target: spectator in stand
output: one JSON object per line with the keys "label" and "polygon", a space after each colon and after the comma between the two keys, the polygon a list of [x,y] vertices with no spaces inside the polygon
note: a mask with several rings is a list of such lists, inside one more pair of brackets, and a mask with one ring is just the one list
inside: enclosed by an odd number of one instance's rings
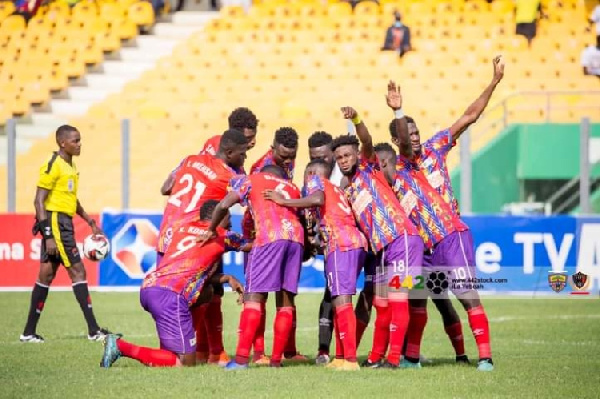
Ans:
{"label": "spectator in stand", "polygon": [[581,64],[583,68],[584,75],[594,75],[600,78],[600,34],[596,38],[596,45],[590,45],[583,50],[581,54]]}
{"label": "spectator in stand", "polygon": [[410,29],[402,23],[402,17],[399,11],[394,12],[395,21],[387,30],[385,40],[381,50],[384,51],[397,51],[402,58],[406,52],[411,50],[410,35]]}
{"label": "spectator in stand", "polygon": [[528,42],[529,47],[531,47],[531,43],[537,32],[537,23],[539,19],[544,17],[541,4],[541,0],[516,0],[515,16],[516,28],[516,34],[519,35],[525,36]]}
{"label": "spectator in stand", "polygon": [[36,13],[43,1],[41,0],[18,0],[14,2],[16,10],[14,14],[23,16],[27,23]]}
{"label": "spectator in stand", "polygon": [[590,27],[591,29],[591,25],[595,23],[596,25],[596,32],[597,38],[600,38],[600,4],[598,4],[593,10],[591,16],[590,14],[589,23],[588,31]]}

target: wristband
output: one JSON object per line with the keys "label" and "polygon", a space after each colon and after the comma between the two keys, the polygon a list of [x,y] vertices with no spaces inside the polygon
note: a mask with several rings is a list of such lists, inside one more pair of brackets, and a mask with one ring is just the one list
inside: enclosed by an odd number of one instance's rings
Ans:
{"label": "wristband", "polygon": [[357,125],[361,123],[361,119],[360,116],[356,115],[353,119],[352,117],[352,123],[355,125]]}
{"label": "wristband", "polygon": [[53,238],[53,236],[51,228],[48,220],[47,219],[45,220],[39,221],[38,225],[44,239],[49,239]]}
{"label": "wristband", "polygon": [[401,119],[405,117],[405,115],[401,108],[394,111],[395,117],[397,119]]}

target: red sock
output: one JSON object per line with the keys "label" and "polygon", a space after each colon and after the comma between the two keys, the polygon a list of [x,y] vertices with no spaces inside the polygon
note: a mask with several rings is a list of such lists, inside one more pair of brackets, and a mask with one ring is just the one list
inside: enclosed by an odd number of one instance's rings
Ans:
{"label": "red sock", "polygon": [[237,345],[235,361],[239,364],[247,364],[249,360],[250,349],[261,319],[261,304],[257,302],[245,302],[242,313],[241,312],[238,334],[238,345]]}
{"label": "red sock", "polygon": [[209,349],[206,327],[205,323],[206,315],[207,305],[203,305],[193,308],[192,313],[193,321],[196,333],[196,353],[208,353]]}
{"label": "red sock", "polygon": [[376,362],[383,358],[386,352],[389,341],[390,333],[391,314],[389,310],[387,299],[375,297],[373,305],[376,309],[376,318],[374,326],[373,343],[371,351],[368,358],[371,362]]}
{"label": "red sock", "polygon": [[292,329],[293,319],[293,307],[282,307],[277,309],[274,325],[274,339],[271,360],[271,364],[278,365],[281,363],[282,356],[290,335]]}
{"label": "red sock", "polygon": [[287,357],[291,357],[297,354],[296,341],[296,309],[294,305],[293,310],[293,315],[292,328],[290,332],[289,338],[286,344],[284,351],[285,356]]}
{"label": "red sock", "polygon": [[172,352],[165,350],[138,346],[131,343],[127,342],[122,339],[117,339],[117,347],[123,356],[137,360],[147,366],[154,367],[172,367],[180,364],[177,355]]}
{"label": "red sock", "polygon": [[260,307],[260,322],[255,336],[253,340],[253,345],[254,357],[255,359],[259,358],[264,355],[265,349],[264,337],[266,325],[266,303],[261,302]]}
{"label": "red sock", "polygon": [[345,360],[352,362],[356,362],[357,358],[356,354],[357,350],[356,345],[356,317],[351,303],[345,304],[335,308],[336,318],[338,322],[340,334],[340,340],[343,346],[343,352]]}
{"label": "red sock", "polygon": [[217,295],[213,295],[211,302],[208,304],[205,319],[206,329],[208,336],[208,342],[211,355],[220,355],[224,350],[222,329],[223,325],[223,316],[221,308],[221,297]]}
{"label": "red sock", "polygon": [[391,314],[390,333],[389,337],[390,347],[387,359],[392,364],[397,365],[399,364],[405,337],[408,328],[409,320],[408,299],[401,300],[397,299],[389,301],[389,311]]}
{"label": "red sock", "polygon": [[488,319],[482,304],[480,306],[467,310],[469,323],[477,344],[480,359],[491,358],[490,333]]}
{"label": "red sock", "polygon": [[356,326],[357,324],[356,333],[356,341],[357,347],[359,346],[365,331],[368,326],[368,324],[363,321],[359,319],[356,319]]}
{"label": "red sock", "polygon": [[460,356],[465,354],[464,343],[464,338],[462,330],[462,324],[459,322],[452,325],[445,327],[445,330],[455,350],[456,356]]}
{"label": "red sock", "polygon": [[407,343],[405,356],[414,359],[420,359],[420,347],[425,326],[426,326],[428,317],[427,312],[427,308],[413,307],[409,306],[409,315],[410,315],[407,333]]}
{"label": "red sock", "polygon": [[344,349],[342,341],[340,335],[340,325],[337,312],[336,313],[334,309],[334,330],[336,345],[336,353],[335,358],[338,359],[344,359]]}

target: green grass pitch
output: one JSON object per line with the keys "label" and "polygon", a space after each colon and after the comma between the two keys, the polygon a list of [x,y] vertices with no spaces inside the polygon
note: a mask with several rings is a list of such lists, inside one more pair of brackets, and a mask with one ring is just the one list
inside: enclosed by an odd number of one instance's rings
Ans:
{"label": "green grass pitch", "polygon": [[[429,320],[422,347],[423,353],[435,362],[419,370],[363,370],[353,373],[331,371],[312,365],[297,365],[279,369],[255,368],[230,373],[212,366],[168,369],[148,368],[130,359],[121,359],[109,370],[99,368],[103,345],[85,339],[85,323],[72,293],[51,291],[37,331],[47,339],[45,344],[22,344],[17,340],[25,321],[30,293],[0,293],[0,398],[204,398],[208,397],[231,398],[269,397],[302,398],[385,398],[493,398],[497,397],[516,398],[600,398],[600,300],[596,298],[582,299],[504,299],[485,297],[484,303],[490,319],[495,370],[490,373],[478,372],[475,367],[453,365],[453,352],[435,308],[430,303]],[[94,308],[101,325],[124,334],[126,338],[138,344],[154,347],[158,344],[152,318],[139,307],[138,293],[93,293]],[[317,315],[320,296],[316,294],[300,294],[297,299],[298,313],[298,345],[301,352],[314,357],[317,347]],[[235,347],[239,308],[230,292],[224,299],[226,349],[232,354]],[[477,352],[464,312],[460,309],[468,354],[472,360],[477,360]],[[372,331],[370,326],[359,350],[359,355],[363,360],[369,349]],[[272,345],[272,331],[267,331],[267,349]],[[271,317],[273,303],[267,307]],[[268,327],[273,325],[270,317]]]}

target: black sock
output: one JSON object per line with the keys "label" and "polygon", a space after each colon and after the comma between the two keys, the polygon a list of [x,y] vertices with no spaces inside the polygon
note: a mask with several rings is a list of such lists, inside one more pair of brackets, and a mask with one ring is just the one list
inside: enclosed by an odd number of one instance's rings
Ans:
{"label": "black sock", "polygon": [[323,299],[321,302],[319,312],[319,351],[329,353],[332,336],[334,325],[333,326],[334,309],[333,305],[331,301],[331,295],[328,290],[327,290]]}
{"label": "black sock", "polygon": [[95,333],[100,329],[97,323],[92,309],[91,298],[89,294],[87,281],[83,281],[72,284],[73,291],[83,313],[88,327],[88,331],[91,335]]}
{"label": "black sock", "polygon": [[29,310],[27,322],[24,330],[23,335],[32,335],[36,333],[36,327],[45,303],[49,291],[49,287],[38,282],[37,281],[32,290],[30,308]]}

